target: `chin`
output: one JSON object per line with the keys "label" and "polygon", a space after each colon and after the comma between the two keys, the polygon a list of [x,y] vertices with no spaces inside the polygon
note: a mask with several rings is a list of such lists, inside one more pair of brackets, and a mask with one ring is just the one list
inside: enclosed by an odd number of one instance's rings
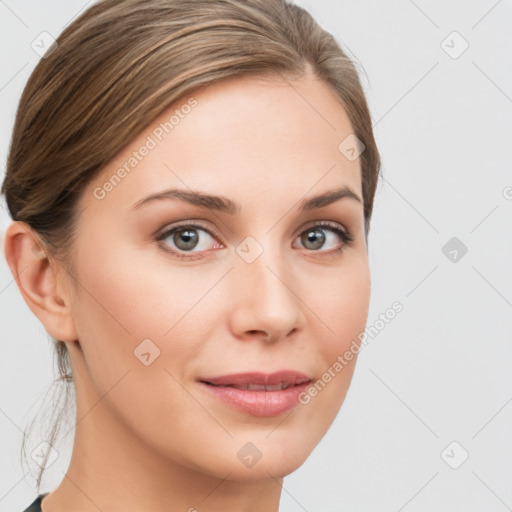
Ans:
{"label": "chin", "polygon": [[[312,444],[306,432],[300,439],[291,439],[286,442],[274,432],[270,436],[267,431],[257,436],[251,437],[243,436],[241,441],[235,441],[236,448],[221,455],[226,466],[226,472],[231,471],[229,479],[242,481],[259,480],[284,477],[294,472],[304,463],[317,443]],[[228,455],[234,452],[234,457]]]}
{"label": "chin", "polygon": [[311,437],[306,433],[297,438],[286,443],[274,432],[267,437],[269,430],[251,435],[237,435],[232,439],[223,443],[219,440],[211,439],[212,446],[205,447],[199,452],[183,454],[178,461],[183,465],[191,469],[215,478],[249,482],[284,477],[294,472],[303,464],[317,443],[312,443]]}
{"label": "chin", "polygon": [[271,455],[264,456],[255,464],[251,467],[245,467],[237,461],[234,464],[232,460],[226,462],[226,472],[221,475],[222,479],[229,473],[228,480],[241,481],[258,481],[284,477],[294,472],[305,462],[306,458],[299,458],[295,455],[291,454],[285,457],[275,457]]}

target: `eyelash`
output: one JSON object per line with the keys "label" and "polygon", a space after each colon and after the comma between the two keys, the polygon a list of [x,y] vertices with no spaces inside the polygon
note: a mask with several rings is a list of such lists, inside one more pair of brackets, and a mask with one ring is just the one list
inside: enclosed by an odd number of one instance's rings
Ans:
{"label": "eyelash", "polygon": [[[329,230],[337,234],[342,241],[342,245],[338,249],[330,251],[317,251],[313,250],[307,251],[313,253],[318,252],[322,254],[324,253],[327,257],[339,255],[346,247],[350,247],[354,241],[353,235],[348,231],[343,230],[339,228],[338,224],[327,221],[322,221],[305,228],[298,236],[303,235],[306,231],[315,230],[320,228]],[[156,240],[160,242],[172,235],[176,231],[183,230],[186,228],[197,229],[205,231],[214,239],[219,237],[210,229],[198,223],[184,223],[172,227],[165,230],[156,236]],[[179,259],[201,259],[204,255],[199,253],[183,254],[173,250],[169,249],[167,245],[162,244],[162,249]]]}

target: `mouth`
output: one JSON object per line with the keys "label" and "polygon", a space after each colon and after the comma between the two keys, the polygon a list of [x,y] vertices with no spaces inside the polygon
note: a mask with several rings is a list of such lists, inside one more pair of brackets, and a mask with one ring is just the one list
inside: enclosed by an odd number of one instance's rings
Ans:
{"label": "mouth", "polygon": [[237,389],[247,390],[252,391],[280,391],[288,388],[296,384],[283,383],[272,385],[245,384],[240,384],[236,385],[232,384],[226,385],[214,384],[207,381],[200,381],[206,384],[217,387],[229,387]]}
{"label": "mouth", "polygon": [[226,375],[219,377],[197,379],[203,388],[212,396],[242,412],[257,416],[277,416],[299,404],[299,395],[312,383],[313,379],[304,373],[288,370],[267,374],[256,372]]}
{"label": "mouth", "polygon": [[204,383],[216,386],[221,386],[234,387],[238,389],[247,389],[253,391],[278,391],[293,386],[303,384],[312,380],[310,376],[294,370],[282,370],[269,374],[258,372],[249,372],[226,375],[217,377],[201,378],[199,380]]}

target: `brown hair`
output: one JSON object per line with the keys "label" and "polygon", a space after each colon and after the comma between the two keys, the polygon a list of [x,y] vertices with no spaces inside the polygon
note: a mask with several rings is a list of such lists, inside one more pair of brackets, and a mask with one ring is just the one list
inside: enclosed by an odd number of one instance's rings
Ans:
{"label": "brown hair", "polygon": [[[346,110],[355,134],[365,148],[360,156],[366,237],[369,230],[375,192],[380,170],[380,158],[373,134],[371,118],[355,65],[331,35],[320,27],[306,10],[284,0],[103,0],[92,6],[66,28],[57,39],[57,47],[48,51],[33,71],[22,94],[17,112],[2,190],[12,219],[26,222],[34,230],[48,254],[72,268],[71,249],[76,234],[75,226],[79,213],[77,205],[84,188],[114,156],[164,110],[183,96],[221,79],[244,74],[264,75],[281,74],[297,79],[311,72],[329,85]],[[66,396],[74,379],[65,342],[52,338],[60,376],[53,382],[65,384]],[[58,415],[46,441],[53,445],[65,408]],[[39,490],[44,465],[36,481]]]}

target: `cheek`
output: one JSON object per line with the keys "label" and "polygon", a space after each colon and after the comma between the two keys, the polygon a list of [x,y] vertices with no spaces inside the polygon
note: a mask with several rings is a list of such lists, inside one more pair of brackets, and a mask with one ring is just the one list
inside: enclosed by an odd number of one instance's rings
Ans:
{"label": "cheek", "polygon": [[95,338],[123,338],[128,342],[135,344],[147,338],[164,341],[170,337],[176,326],[187,323],[189,314],[218,280],[218,272],[202,272],[199,267],[180,268],[174,263],[169,263],[163,257],[155,258],[153,250],[134,251],[130,248],[115,250],[115,246],[120,244],[111,244],[99,256],[92,252],[81,254],[79,281],[85,285],[79,287],[78,318],[83,331],[88,332],[95,330]]}
{"label": "cheek", "polygon": [[353,339],[358,340],[357,336],[363,332],[366,325],[370,299],[370,274],[367,259],[354,257],[353,262],[340,269],[325,282],[325,286],[318,290],[315,299],[316,306],[315,312],[319,319],[318,323],[323,326],[323,346],[324,363],[330,365],[334,360],[351,346]]}
{"label": "cheek", "polygon": [[[213,284],[215,276],[205,281],[191,279],[191,274],[175,272],[171,280],[168,265],[164,280],[159,275],[158,268],[144,261],[144,257],[137,258],[116,253],[109,247],[101,261],[94,260],[93,254],[84,253],[80,268],[80,284],[78,290],[75,320],[90,382],[98,396],[104,396],[96,413],[112,413],[122,419],[121,423],[150,442],[162,442],[164,446],[174,447],[177,443],[173,437],[184,435],[183,443],[191,427],[190,408],[195,406],[192,400],[180,384],[184,379],[188,362],[199,350],[200,340],[204,338],[206,326],[199,321],[198,314],[205,310],[194,306]],[[167,428],[172,417],[173,429]]]}
{"label": "cheek", "polygon": [[[155,258],[149,253],[125,250],[116,252],[112,243],[99,258],[93,251],[81,253],[79,285],[75,321],[78,333],[91,378],[102,392],[107,392],[129,369],[131,381],[139,380],[148,393],[179,385],[166,371],[167,370],[181,382],[186,375],[187,363],[199,353],[218,308],[208,294],[218,281],[220,272],[201,273],[198,267],[183,270],[164,262],[155,263]],[[141,394],[141,403],[146,401]]]}

